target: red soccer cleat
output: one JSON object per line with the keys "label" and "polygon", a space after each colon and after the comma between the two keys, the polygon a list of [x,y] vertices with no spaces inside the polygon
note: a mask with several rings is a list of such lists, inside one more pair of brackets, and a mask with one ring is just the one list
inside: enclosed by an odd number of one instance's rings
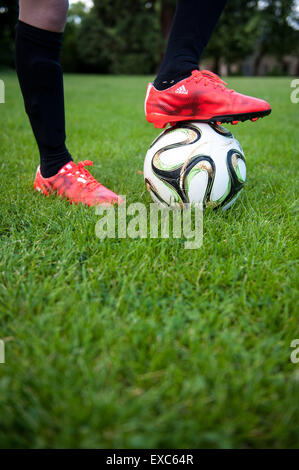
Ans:
{"label": "red soccer cleat", "polygon": [[57,174],[49,178],[44,178],[41,174],[40,167],[38,167],[34,184],[34,189],[46,195],[54,193],[66,198],[72,203],[81,203],[90,206],[102,204],[109,205],[116,204],[120,204],[124,201],[119,196],[102,185],[83,167],[88,166],[92,166],[93,162],[88,160],[76,164],[72,161],[63,166]]}
{"label": "red soccer cleat", "polygon": [[198,71],[194,70],[191,76],[183,80],[166,90],[160,91],[155,88],[151,82],[148,86],[145,101],[145,112],[147,121],[153,123],[156,128],[164,128],[168,124],[189,120],[196,120],[201,122],[238,123],[238,121],[253,120],[270,114],[271,110],[270,106],[266,101],[241,94],[227,88],[226,83],[215,74],[207,70]]}

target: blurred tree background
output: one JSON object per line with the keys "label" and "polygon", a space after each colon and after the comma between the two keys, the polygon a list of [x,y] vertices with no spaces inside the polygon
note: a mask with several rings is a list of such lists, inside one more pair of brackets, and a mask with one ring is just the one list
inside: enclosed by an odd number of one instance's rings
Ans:
{"label": "blurred tree background", "polygon": [[[67,72],[130,74],[151,74],[156,72],[161,61],[175,10],[176,0],[93,0],[93,8],[87,8],[84,2],[72,3],[70,9],[64,37],[64,44],[62,58],[63,68]],[[202,62],[218,73],[253,74],[264,73],[277,75],[290,73],[290,63],[294,74],[299,74],[299,29],[298,0],[229,0],[223,15],[202,58]],[[18,0],[0,0],[0,66],[13,66],[13,43],[14,31],[18,10]],[[261,67],[267,57],[267,66]]]}

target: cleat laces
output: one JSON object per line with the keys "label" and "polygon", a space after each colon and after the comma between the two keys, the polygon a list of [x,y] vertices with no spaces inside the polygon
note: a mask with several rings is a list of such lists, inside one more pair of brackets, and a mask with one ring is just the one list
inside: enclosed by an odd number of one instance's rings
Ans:
{"label": "cleat laces", "polygon": [[227,91],[231,93],[235,90],[229,89],[227,88],[228,84],[219,77],[219,76],[212,72],[208,70],[194,70],[191,76],[187,78],[187,81],[194,80],[198,82],[203,81],[204,85],[205,86],[210,85],[209,84],[214,86],[214,88],[220,87],[222,91]]}
{"label": "cleat laces", "polygon": [[85,169],[85,166],[93,166],[93,162],[89,160],[83,160],[85,161],[80,161],[77,163],[77,167],[78,167],[82,177],[86,180],[86,184],[85,182],[83,186],[89,190],[93,190],[97,187],[103,186],[89,173],[89,171]]}

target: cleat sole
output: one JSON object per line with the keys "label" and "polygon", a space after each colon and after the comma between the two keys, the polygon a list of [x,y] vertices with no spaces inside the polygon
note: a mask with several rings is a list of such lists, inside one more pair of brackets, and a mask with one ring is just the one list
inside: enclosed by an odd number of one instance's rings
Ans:
{"label": "cleat sole", "polygon": [[271,108],[264,111],[261,111],[246,113],[230,115],[216,116],[203,118],[202,116],[175,116],[165,115],[157,113],[151,113],[146,116],[147,121],[154,124],[155,128],[164,129],[168,124],[173,125],[178,122],[187,121],[209,122],[213,122],[219,125],[225,123],[236,125],[239,121],[243,122],[250,119],[253,122],[257,121],[259,118],[263,118],[271,113]]}

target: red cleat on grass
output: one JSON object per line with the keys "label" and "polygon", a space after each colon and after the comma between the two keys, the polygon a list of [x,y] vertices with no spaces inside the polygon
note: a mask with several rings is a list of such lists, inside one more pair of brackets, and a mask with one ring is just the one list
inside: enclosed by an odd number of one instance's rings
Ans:
{"label": "red cleat on grass", "polygon": [[193,120],[204,122],[229,123],[236,124],[240,121],[244,121],[250,119],[254,121],[271,113],[271,106],[266,101],[238,93],[236,91],[226,88],[227,84],[215,74],[207,70],[198,71],[194,70],[191,76],[162,91],[157,90],[150,82],[148,86],[145,101],[145,112],[147,121],[153,123],[156,128],[164,128],[168,123],[173,124],[180,121]]}
{"label": "red cleat on grass", "polygon": [[41,174],[40,167],[38,167],[34,184],[34,189],[46,195],[53,193],[68,199],[72,203],[81,203],[85,205],[92,206],[102,204],[109,205],[116,204],[120,204],[124,201],[119,196],[102,185],[83,167],[88,166],[92,166],[93,162],[88,160],[84,161],[77,164],[77,165],[72,161],[63,166],[57,174],[49,178],[44,178]]}

